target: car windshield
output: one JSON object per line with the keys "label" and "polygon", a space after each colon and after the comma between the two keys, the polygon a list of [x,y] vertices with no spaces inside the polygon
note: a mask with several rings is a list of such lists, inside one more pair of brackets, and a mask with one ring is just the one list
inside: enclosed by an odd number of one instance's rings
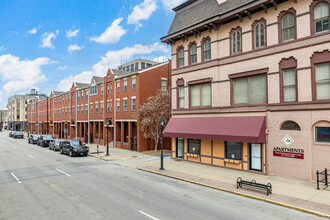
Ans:
{"label": "car windshield", "polygon": [[82,142],[80,141],[73,140],[75,141],[71,141],[71,145],[74,146],[78,146],[82,145]]}
{"label": "car windshield", "polygon": [[44,135],[43,138],[45,140],[51,140],[52,138],[52,136],[50,135]]}

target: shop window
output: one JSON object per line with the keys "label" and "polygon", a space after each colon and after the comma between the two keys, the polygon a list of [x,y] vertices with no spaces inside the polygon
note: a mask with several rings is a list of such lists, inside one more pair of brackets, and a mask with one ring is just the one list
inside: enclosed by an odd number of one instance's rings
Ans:
{"label": "shop window", "polygon": [[301,128],[300,127],[296,122],[292,121],[288,121],[284,122],[281,126],[280,130],[290,130],[301,131]]}
{"label": "shop window", "polygon": [[316,92],[316,99],[319,100],[326,99],[330,99],[330,62],[328,63],[326,63],[315,65],[315,74]]}
{"label": "shop window", "polygon": [[200,154],[201,140],[199,139],[188,139],[188,153],[193,154]]}
{"label": "shop window", "polygon": [[226,157],[227,159],[242,160],[242,142],[233,142],[227,141],[225,145],[226,145]]}
{"label": "shop window", "polygon": [[190,47],[190,64],[194,64],[197,63],[197,48],[196,43],[193,43]]}
{"label": "shop window", "polygon": [[330,127],[315,127],[315,142],[330,143]]}
{"label": "shop window", "polygon": [[203,60],[206,61],[210,60],[211,58],[211,41],[208,39],[204,41],[203,46]]}
{"label": "shop window", "polygon": [[319,4],[314,8],[314,23],[315,33],[320,33],[325,31],[329,31],[329,6],[327,3],[323,2]]}
{"label": "shop window", "polygon": [[235,79],[233,81],[233,90],[234,104],[255,104],[266,103],[267,97],[266,84],[266,75],[259,75],[255,76],[247,77]]}
{"label": "shop window", "polygon": [[190,86],[191,94],[190,100],[191,106],[192,107],[200,107],[211,106],[211,83],[202,83],[204,84],[199,84]]}

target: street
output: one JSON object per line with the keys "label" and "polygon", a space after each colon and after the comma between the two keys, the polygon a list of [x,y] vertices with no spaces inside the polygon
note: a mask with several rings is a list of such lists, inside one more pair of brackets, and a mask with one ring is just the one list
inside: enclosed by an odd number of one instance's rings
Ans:
{"label": "street", "polygon": [[8,133],[0,132],[0,219],[147,219],[258,219],[318,219],[318,217],[289,209],[207,188],[200,186],[144,172],[120,165],[120,161],[104,161],[91,157],[71,157],[34,145],[28,144],[26,139],[13,139],[8,137]]}

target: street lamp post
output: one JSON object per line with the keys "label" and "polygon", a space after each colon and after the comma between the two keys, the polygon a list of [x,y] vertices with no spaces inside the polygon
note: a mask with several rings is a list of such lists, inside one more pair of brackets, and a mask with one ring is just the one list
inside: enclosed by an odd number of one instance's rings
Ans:
{"label": "street lamp post", "polygon": [[160,139],[161,143],[161,162],[159,171],[160,170],[164,170],[163,163],[163,157],[164,159],[163,150],[163,129],[165,122],[162,118],[160,121],[161,127],[161,141]]}
{"label": "street lamp post", "polygon": [[48,98],[50,97],[46,96],[46,100],[47,104],[46,103],[47,107],[47,123],[46,127],[47,125],[46,129],[46,133],[48,136],[49,132],[49,124],[48,111]]}
{"label": "street lamp post", "polygon": [[107,130],[106,129],[107,133],[107,146],[106,144],[107,148],[107,151],[106,156],[110,156],[109,151],[108,138],[108,128],[110,124],[110,120],[108,120],[110,119],[106,120]]}

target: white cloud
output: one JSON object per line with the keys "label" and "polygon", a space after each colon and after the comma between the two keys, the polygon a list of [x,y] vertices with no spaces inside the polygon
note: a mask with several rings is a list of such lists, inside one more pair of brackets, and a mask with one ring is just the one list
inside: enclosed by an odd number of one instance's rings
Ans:
{"label": "white cloud", "polygon": [[91,37],[90,40],[98,43],[102,43],[104,44],[109,43],[109,44],[113,43],[117,43],[120,39],[126,32],[126,30],[125,30],[119,25],[123,18],[121,17],[113,21],[113,23],[106,29],[104,33],[103,33],[98,37]]}
{"label": "white cloud", "polygon": [[67,30],[66,32],[66,36],[67,38],[71,38],[77,36],[78,36],[78,34],[80,30],[79,29],[73,30],[69,29],[71,30]]}
{"label": "white cloud", "polygon": [[79,51],[83,49],[85,47],[83,46],[79,46],[76,44],[72,45],[70,44],[67,50],[68,50],[69,53],[71,53],[78,50]]}
{"label": "white cloud", "polygon": [[0,91],[1,96],[0,100],[1,102],[1,98],[7,98],[12,95],[16,94],[20,92],[28,91],[30,88],[35,87],[35,85],[46,80],[46,76],[42,74],[41,66],[47,65],[51,63],[49,57],[41,57],[34,60],[20,60],[20,58],[10,54],[0,56],[0,77],[3,83],[4,83]]}
{"label": "white cloud", "polygon": [[153,61],[158,62],[164,62],[168,60],[169,59],[165,56],[157,56],[159,57],[155,57],[153,60]]}
{"label": "white cloud", "polygon": [[62,71],[63,70],[67,69],[67,66],[65,65],[63,66],[58,66],[57,69],[58,70]]}
{"label": "white cloud", "polygon": [[36,34],[37,32],[37,28],[32,28],[31,30],[27,31],[27,33],[32,34]]}
{"label": "white cloud", "polygon": [[40,45],[39,46],[43,48],[48,48],[55,49],[55,47],[52,43],[51,41],[56,38],[59,32],[59,30],[55,30],[57,31],[55,33],[51,32],[45,32],[42,37],[41,42],[42,40],[42,44]]}
{"label": "white cloud", "polygon": [[127,23],[130,24],[135,24],[137,29],[138,28],[141,27],[140,21],[143,20],[147,20],[157,8],[156,1],[157,0],[143,0],[145,1],[141,3],[133,8],[133,12],[129,15],[128,14]]}
{"label": "white cloud", "polygon": [[5,46],[3,45],[0,46],[0,51],[6,50]]}
{"label": "white cloud", "polygon": [[170,10],[171,10],[185,1],[186,0],[162,0],[163,6],[164,4],[165,9]]}
{"label": "white cloud", "polygon": [[108,51],[103,58],[102,56],[100,61],[96,63],[90,71],[85,71],[77,75],[70,76],[62,80],[57,86],[56,90],[65,91],[69,90],[73,82],[89,83],[93,75],[94,76],[105,76],[106,72],[108,68],[117,68],[121,64],[123,60],[130,59],[135,55],[141,56],[157,52],[158,54],[161,53],[167,54],[170,53],[169,48],[163,45],[156,43],[149,45],[145,45],[137,44],[132,47],[126,47],[120,50],[114,51]]}

